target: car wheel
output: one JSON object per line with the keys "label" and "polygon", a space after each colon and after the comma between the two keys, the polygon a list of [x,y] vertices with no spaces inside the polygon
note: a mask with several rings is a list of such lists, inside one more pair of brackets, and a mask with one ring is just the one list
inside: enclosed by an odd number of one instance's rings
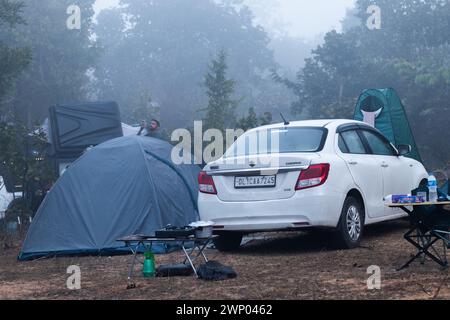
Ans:
{"label": "car wheel", "polygon": [[348,197],[344,203],[339,222],[336,232],[336,241],[339,248],[344,249],[352,249],[358,247],[360,244],[363,233],[364,225],[364,212],[363,207],[360,201],[353,197]]}
{"label": "car wheel", "polygon": [[243,235],[239,233],[233,233],[229,232],[231,233],[222,234],[213,240],[215,246],[219,251],[226,252],[234,251],[238,249],[240,247]]}

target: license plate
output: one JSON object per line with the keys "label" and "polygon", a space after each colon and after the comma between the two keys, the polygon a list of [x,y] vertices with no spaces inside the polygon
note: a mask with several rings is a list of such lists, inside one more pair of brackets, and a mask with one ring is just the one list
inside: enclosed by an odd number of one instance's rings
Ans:
{"label": "license plate", "polygon": [[275,187],[276,185],[276,175],[271,175],[267,176],[243,176],[239,177],[239,176],[235,177],[235,187],[236,189],[243,188],[264,188]]}

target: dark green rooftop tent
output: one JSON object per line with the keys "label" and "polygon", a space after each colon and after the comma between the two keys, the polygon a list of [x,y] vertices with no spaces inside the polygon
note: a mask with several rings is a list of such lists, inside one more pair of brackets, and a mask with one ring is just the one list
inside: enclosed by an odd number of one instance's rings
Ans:
{"label": "dark green rooftop tent", "polygon": [[395,146],[404,145],[411,145],[413,151],[407,156],[421,162],[422,162],[406,113],[403,105],[396,91],[390,87],[383,89],[368,89],[363,91],[358,100],[355,110],[354,119],[359,121],[363,121],[373,125],[385,135]]}

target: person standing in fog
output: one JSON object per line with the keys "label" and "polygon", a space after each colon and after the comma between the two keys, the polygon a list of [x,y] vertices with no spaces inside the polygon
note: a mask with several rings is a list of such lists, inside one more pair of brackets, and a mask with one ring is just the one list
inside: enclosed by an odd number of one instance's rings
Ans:
{"label": "person standing in fog", "polygon": [[147,123],[144,119],[143,121],[142,119],[139,132],[136,134],[139,136],[147,136],[148,132],[149,132],[147,127]]}
{"label": "person standing in fog", "polygon": [[157,120],[156,119],[152,119],[151,121],[147,135],[147,136],[159,139],[162,139],[162,136],[160,130],[160,122]]}

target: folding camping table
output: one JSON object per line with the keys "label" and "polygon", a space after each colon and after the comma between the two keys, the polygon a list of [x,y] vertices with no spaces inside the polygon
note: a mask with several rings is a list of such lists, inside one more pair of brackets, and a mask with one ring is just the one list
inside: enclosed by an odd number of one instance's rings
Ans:
{"label": "folding camping table", "polygon": [[[400,208],[409,215],[412,228],[405,233],[404,238],[410,243],[418,249],[418,253],[397,270],[398,271],[405,269],[414,261],[420,257],[423,265],[426,256],[427,256],[444,268],[448,268],[448,263],[446,255],[446,250],[450,243],[450,238],[449,225],[445,226],[437,225],[426,216],[426,214],[417,214],[412,210],[409,209],[412,208],[436,206],[443,208],[449,206],[450,208],[450,201],[444,202],[407,203],[391,204],[387,205],[392,208]],[[443,254],[440,254],[434,247],[435,243],[441,240],[443,243]]]}
{"label": "folding camping table", "polygon": [[122,238],[116,240],[124,243],[129,248],[133,255],[130,269],[128,275],[128,289],[135,288],[135,284],[132,279],[136,262],[144,263],[138,257],[138,253],[142,251],[142,247],[144,252],[150,252],[154,243],[160,243],[167,244],[169,243],[178,244],[181,248],[185,256],[183,264],[189,264],[196,276],[198,277],[197,270],[195,266],[195,261],[201,256],[205,262],[209,262],[204,252],[207,246],[218,236],[214,235],[208,238],[197,238],[193,236],[172,238],[159,238],[152,236],[137,235],[133,235]]}

